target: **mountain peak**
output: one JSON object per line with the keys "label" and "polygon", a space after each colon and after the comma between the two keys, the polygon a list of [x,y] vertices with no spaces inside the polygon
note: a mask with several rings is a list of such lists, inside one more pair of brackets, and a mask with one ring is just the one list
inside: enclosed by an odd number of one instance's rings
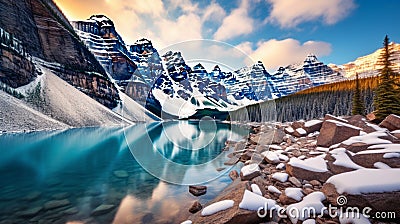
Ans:
{"label": "mountain peak", "polygon": [[319,61],[316,55],[311,53],[309,53],[306,57],[305,61],[304,59],[304,64],[309,64],[319,62]]}
{"label": "mountain peak", "polygon": [[221,71],[220,67],[217,65],[215,65],[213,69],[213,71]]}
{"label": "mountain peak", "polygon": [[93,15],[88,19],[91,20],[92,20],[98,23],[98,25],[102,27],[103,26],[114,26],[114,25],[113,21],[106,16],[104,15],[98,14],[100,15]]}

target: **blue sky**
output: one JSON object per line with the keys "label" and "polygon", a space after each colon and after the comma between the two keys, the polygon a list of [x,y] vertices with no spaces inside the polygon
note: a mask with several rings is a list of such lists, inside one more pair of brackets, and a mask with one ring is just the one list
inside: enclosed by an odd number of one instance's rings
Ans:
{"label": "blue sky", "polygon": [[[354,60],[358,57],[371,53],[381,46],[384,37],[387,33],[392,41],[400,42],[400,31],[398,23],[400,19],[400,1],[394,0],[244,0],[225,0],[221,1],[211,0],[196,1],[192,0],[84,0],[55,0],[70,20],[85,20],[93,14],[104,14],[114,21],[118,32],[121,34],[126,43],[131,44],[137,39],[144,37],[151,39],[157,49],[161,49],[183,41],[197,39],[213,39],[227,43],[220,52],[216,48],[212,51],[209,43],[203,47],[197,42],[198,48],[205,56],[217,61],[223,57],[237,55],[229,52],[229,45],[237,47],[245,53],[254,61],[261,60],[269,70],[274,70],[278,67],[301,61],[309,53],[315,53],[323,62],[328,63],[342,64]],[[185,49],[186,44],[182,47],[183,55],[188,59],[195,57],[193,53],[196,49],[192,47]],[[239,63],[232,59],[234,67],[240,67]]]}

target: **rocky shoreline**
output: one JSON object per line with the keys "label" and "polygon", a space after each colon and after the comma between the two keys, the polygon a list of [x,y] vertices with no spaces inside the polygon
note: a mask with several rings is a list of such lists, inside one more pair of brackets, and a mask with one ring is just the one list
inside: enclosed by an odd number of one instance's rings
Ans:
{"label": "rocky shoreline", "polygon": [[[233,182],[222,193],[213,200],[205,205],[196,204],[191,216],[184,223],[399,223],[400,216],[400,117],[395,115],[388,116],[379,126],[369,122],[366,118],[357,115],[343,118],[326,115],[323,119],[288,123],[264,124],[251,124],[254,132],[249,134],[247,138],[238,142],[226,141],[226,147],[233,149],[225,165],[232,165],[241,162],[245,164],[239,173],[233,169],[229,174]],[[315,214],[303,215],[293,215],[288,211],[299,209],[315,208]],[[335,207],[336,215],[332,216],[322,209]],[[365,208],[371,209],[367,213],[361,212]],[[377,216],[383,214],[387,217],[382,219]],[[268,204],[267,212],[263,209]],[[264,212],[264,216],[259,215]]]}

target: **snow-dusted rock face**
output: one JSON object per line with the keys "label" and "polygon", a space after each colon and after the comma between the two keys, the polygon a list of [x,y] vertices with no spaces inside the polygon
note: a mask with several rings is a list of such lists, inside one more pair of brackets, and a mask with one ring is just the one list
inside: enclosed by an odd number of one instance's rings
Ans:
{"label": "snow-dusted rock face", "polygon": [[315,55],[309,54],[306,58],[303,63],[288,66],[279,68],[276,74],[271,77],[273,85],[277,88],[281,95],[288,95],[299,91],[308,88],[342,80],[344,77],[339,73],[335,72],[329,67],[322,62],[319,61]]}

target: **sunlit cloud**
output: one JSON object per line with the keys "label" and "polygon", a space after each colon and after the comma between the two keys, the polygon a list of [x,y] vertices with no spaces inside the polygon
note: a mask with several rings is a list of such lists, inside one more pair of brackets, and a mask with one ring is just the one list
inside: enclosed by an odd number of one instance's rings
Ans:
{"label": "sunlit cloud", "polygon": [[[309,53],[312,53],[320,57],[329,55],[331,52],[331,46],[329,43],[317,41],[308,41],[300,44],[300,41],[293,39],[289,38],[282,40],[273,39],[265,41],[261,41],[257,43],[255,47],[249,42],[245,42],[236,46],[242,50],[242,51],[247,53],[252,59],[258,61],[258,60],[262,61],[266,68],[270,71],[274,71],[281,66],[288,66],[286,65],[302,62]],[[255,48],[253,51],[253,47]]]}
{"label": "sunlit cloud", "polygon": [[221,25],[215,33],[214,35],[214,39],[221,40],[228,40],[233,38],[239,36],[251,33],[254,29],[254,19],[248,14],[249,8],[249,2],[246,0],[242,0],[240,6],[232,11],[227,17],[225,17]]}
{"label": "sunlit cloud", "polygon": [[272,9],[268,18],[267,17],[267,22],[275,23],[279,25],[284,28],[292,28],[304,22],[308,22],[312,21],[321,20],[325,23],[330,25],[336,23],[347,16],[355,7],[353,0],[304,0],[300,1],[296,0],[265,0],[271,4]]}

